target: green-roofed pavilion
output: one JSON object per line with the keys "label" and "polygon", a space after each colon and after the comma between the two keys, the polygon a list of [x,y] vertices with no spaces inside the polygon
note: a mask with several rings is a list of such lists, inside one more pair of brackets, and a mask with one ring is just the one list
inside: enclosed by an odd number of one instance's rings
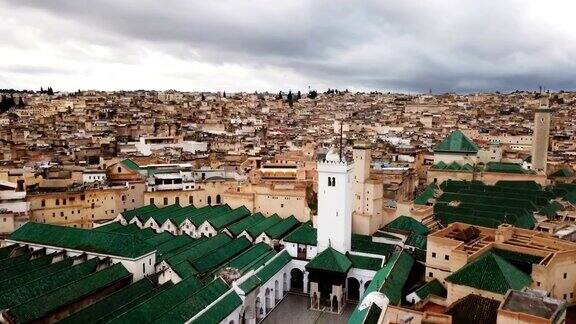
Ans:
{"label": "green-roofed pavilion", "polygon": [[434,152],[445,153],[477,153],[478,149],[476,145],[467,137],[459,130],[455,130],[449,135],[439,144],[434,148]]}

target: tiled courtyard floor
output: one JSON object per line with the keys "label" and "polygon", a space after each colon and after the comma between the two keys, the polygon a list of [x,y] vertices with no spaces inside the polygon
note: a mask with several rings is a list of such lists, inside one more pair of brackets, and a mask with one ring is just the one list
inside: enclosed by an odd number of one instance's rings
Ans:
{"label": "tiled courtyard floor", "polygon": [[286,323],[301,324],[346,324],[354,308],[354,305],[347,305],[342,314],[338,315],[324,312],[312,311],[308,309],[309,305],[309,301],[308,297],[289,294],[282,301],[263,322],[265,324],[282,324]]}

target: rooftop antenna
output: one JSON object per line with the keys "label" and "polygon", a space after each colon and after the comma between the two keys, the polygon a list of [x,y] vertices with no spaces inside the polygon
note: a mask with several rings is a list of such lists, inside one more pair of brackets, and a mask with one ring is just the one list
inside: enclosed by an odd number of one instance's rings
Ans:
{"label": "rooftop antenna", "polygon": [[342,161],[342,147],[343,129],[343,120],[341,120],[340,131],[340,136],[339,153],[339,159],[341,163]]}

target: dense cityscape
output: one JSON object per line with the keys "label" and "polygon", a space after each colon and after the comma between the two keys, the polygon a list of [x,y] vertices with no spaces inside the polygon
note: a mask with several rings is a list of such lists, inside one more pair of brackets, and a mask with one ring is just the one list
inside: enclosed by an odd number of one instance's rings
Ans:
{"label": "dense cityscape", "polygon": [[410,318],[418,323],[504,322],[526,318],[560,324],[574,300],[576,240],[576,125],[574,121],[576,94],[569,92],[456,93],[434,94],[366,93],[343,90],[268,93],[182,92],[174,91],[62,92],[49,90],[2,92],[0,194],[0,227],[5,246],[0,249],[3,297],[0,301],[3,322],[55,321],[247,323],[280,322],[290,313],[303,323],[318,320],[355,323],[398,323]]}
{"label": "dense cityscape", "polygon": [[404,0],[325,1],[69,0],[0,0],[0,183],[0,324],[40,323],[347,324],[576,324],[576,26],[574,1],[502,0],[498,1]]}

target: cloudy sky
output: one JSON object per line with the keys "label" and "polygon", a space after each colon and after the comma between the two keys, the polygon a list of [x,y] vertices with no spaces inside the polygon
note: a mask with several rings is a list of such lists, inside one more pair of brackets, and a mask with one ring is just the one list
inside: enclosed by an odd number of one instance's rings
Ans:
{"label": "cloudy sky", "polygon": [[95,89],[112,90],[125,89],[259,91],[295,90],[337,88],[344,89],[419,92],[427,92],[429,88],[436,92],[452,91],[465,92],[493,90],[536,89],[540,84],[551,89],[576,89],[576,1],[508,0],[471,1],[463,0],[442,1],[428,0],[377,1],[225,0],[133,0],[0,0],[0,88],[34,89],[49,86],[57,90]]}

